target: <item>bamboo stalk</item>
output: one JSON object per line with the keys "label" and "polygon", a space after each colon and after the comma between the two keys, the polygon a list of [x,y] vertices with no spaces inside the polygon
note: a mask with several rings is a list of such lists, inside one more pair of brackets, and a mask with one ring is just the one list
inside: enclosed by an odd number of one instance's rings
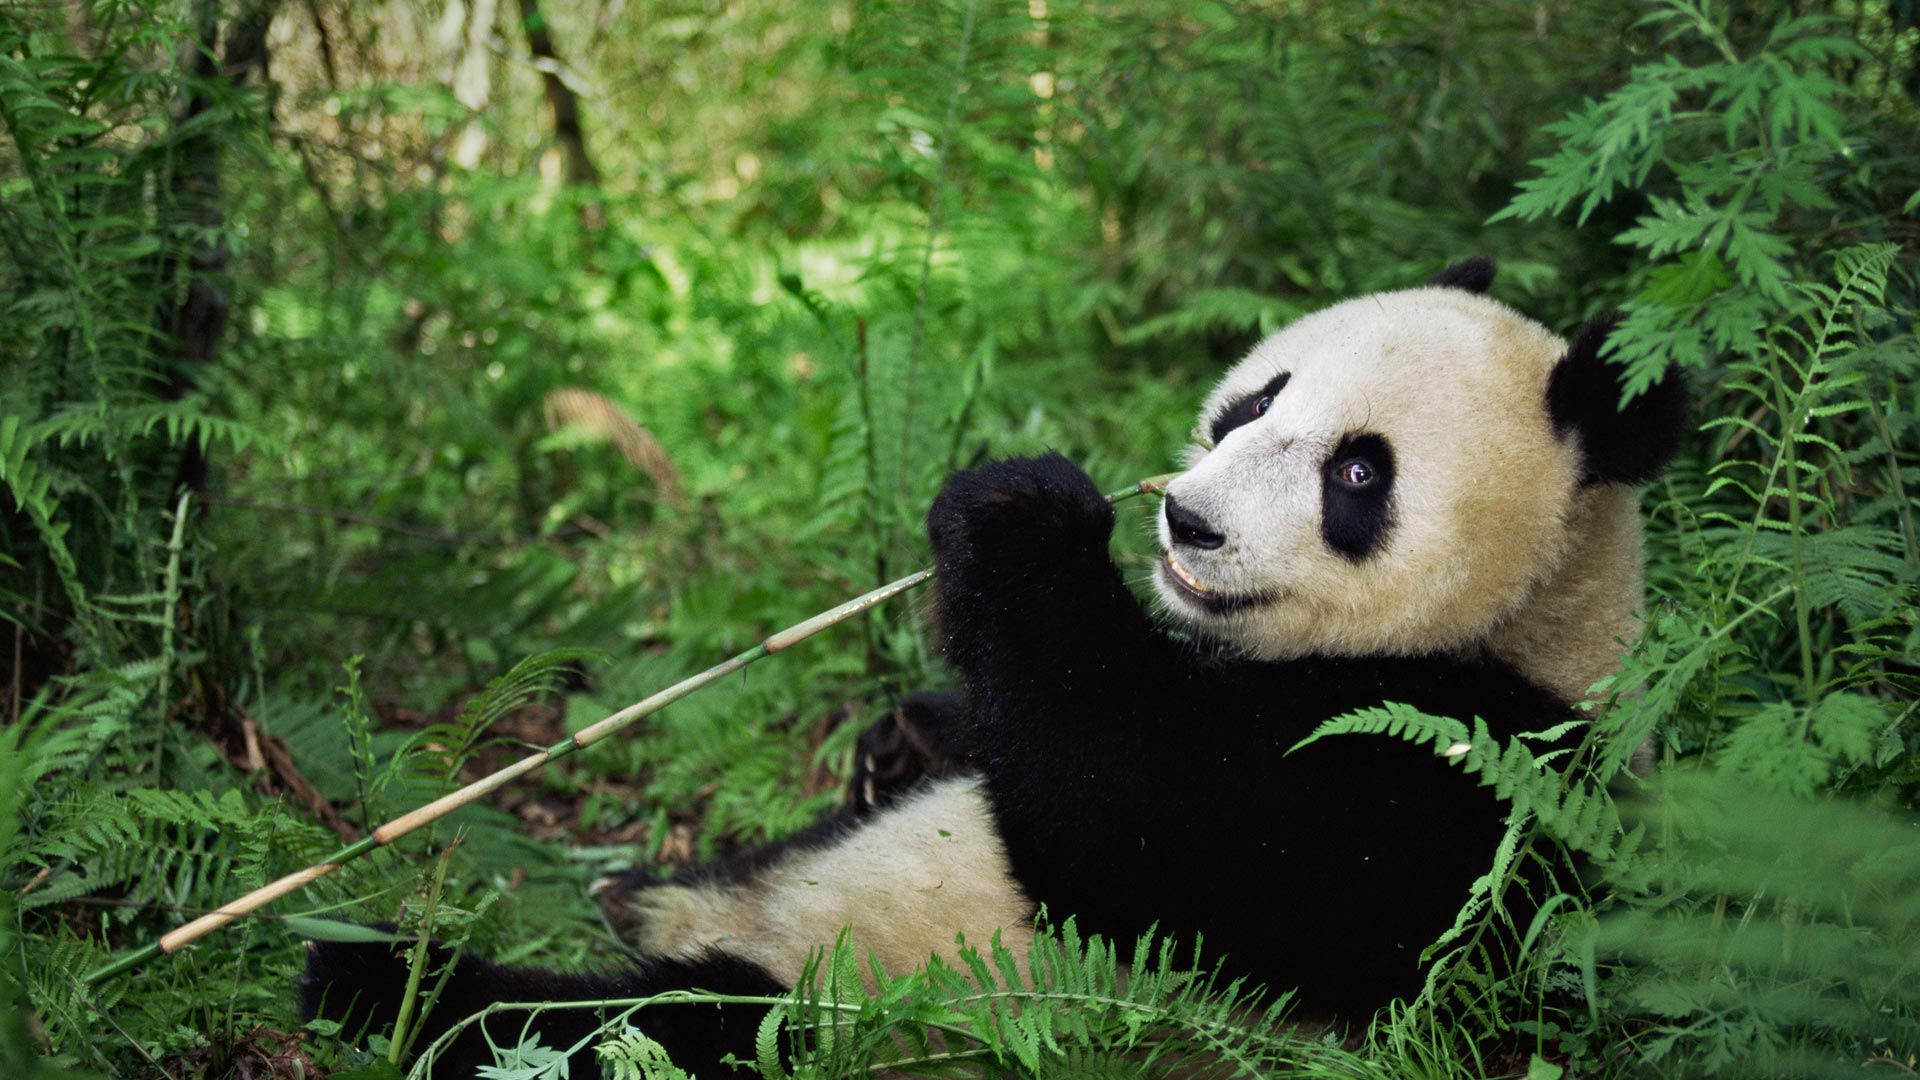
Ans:
{"label": "bamboo stalk", "polygon": [[[159,956],[170,955],[218,929],[454,811],[468,805],[524,775],[597,742],[716,681],[916,587],[935,576],[930,567],[908,575],[774,633],[755,646],[610,715],[560,741],[376,828],[371,835],[337,850],[321,862],[285,876],[170,931],[152,943],[122,955],[83,977],[88,986],[141,966]],[[1115,503],[1142,494],[1162,491],[1177,473],[1148,478],[1106,497]]]}

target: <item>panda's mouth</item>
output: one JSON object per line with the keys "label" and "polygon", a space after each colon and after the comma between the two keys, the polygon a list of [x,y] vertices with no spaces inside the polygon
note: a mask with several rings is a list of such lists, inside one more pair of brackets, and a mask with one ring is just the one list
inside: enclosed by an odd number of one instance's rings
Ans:
{"label": "panda's mouth", "polygon": [[1269,597],[1257,595],[1237,595],[1222,593],[1202,581],[1183,564],[1173,552],[1168,551],[1158,567],[1161,579],[1170,585],[1175,593],[1196,606],[1210,613],[1223,616],[1265,603]]}
{"label": "panda's mouth", "polygon": [[1164,557],[1164,565],[1177,584],[1194,596],[1205,598],[1213,595],[1213,590],[1198,579],[1182,564],[1174,553],[1168,551]]}

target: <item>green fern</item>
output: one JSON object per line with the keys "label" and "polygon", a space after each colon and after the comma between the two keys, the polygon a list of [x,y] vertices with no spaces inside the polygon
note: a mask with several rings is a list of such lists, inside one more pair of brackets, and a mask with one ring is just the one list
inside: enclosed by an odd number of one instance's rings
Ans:
{"label": "green fern", "polygon": [[1303,312],[1300,306],[1247,290],[1226,288],[1197,290],[1189,294],[1176,310],[1151,318],[1128,330],[1121,340],[1129,345],[1180,337],[1204,337],[1210,333],[1228,331],[1265,336]]}
{"label": "green fern", "polygon": [[610,1041],[598,1045],[596,1052],[603,1067],[611,1071],[611,1080],[694,1080],[693,1075],[673,1064],[663,1046],[636,1030],[629,1030]]}
{"label": "green fern", "polygon": [[[553,120],[512,22],[448,38],[382,0],[274,20],[267,66],[236,55],[249,4],[0,5],[0,781],[0,841],[0,1014],[0,1064],[8,1078],[57,1062],[111,1075],[199,1074],[346,1066],[354,1053],[323,1032],[290,1044],[294,931],[263,916],[92,993],[71,976],[340,842],[256,790],[310,787],[363,828],[438,793],[500,733],[584,724],[923,557],[920,518],[945,469],[1053,446],[1112,483],[1165,470],[1207,381],[1276,320],[1367,289],[1408,287],[1463,254],[1500,256],[1499,295],[1559,328],[1624,302],[1616,353],[1633,392],[1678,364],[1709,426],[1647,497],[1650,609],[1640,637],[1574,754],[1492,744],[1464,722],[1376,719],[1525,804],[1429,958],[1427,986],[1337,1051],[1221,1053],[1178,1007],[1134,1008],[1111,949],[1038,978],[984,950],[944,981],[872,984],[849,955],[818,1014],[777,1010],[756,1056],[777,1073],[782,1039],[845,1051],[816,1072],[921,1056],[925,1072],[1039,1076],[1277,1067],[1296,1075],[1423,1076],[1822,1071],[1800,1051],[1901,1070],[1912,990],[1885,957],[1911,944],[1881,901],[1900,881],[1809,858],[1847,897],[1751,872],[1790,854],[1726,830],[1648,817],[1621,767],[1649,739],[1670,770],[1712,765],[1763,790],[1728,798],[1813,852],[1865,853],[1787,820],[1849,794],[1906,807],[1920,778],[1920,511],[1913,264],[1908,251],[1917,180],[1912,13],[1900,4],[1255,5],[1159,0],[1101,6],[981,0],[835,5],[798,22],[763,4],[661,9],[599,22],[544,4],[604,182],[592,191],[557,188],[537,173]],[[439,891],[408,848],[320,880],[280,911],[418,924],[436,891],[435,925],[508,962],[583,964],[606,942],[583,883],[607,869],[668,868],[801,827],[835,803],[861,725],[902,686],[938,685],[920,606],[901,605],[713,690],[465,815]],[[587,386],[646,421],[683,476],[687,504],[669,508],[612,453],[549,433],[538,403],[557,386]],[[612,654],[527,715],[488,719],[481,688],[520,658],[559,646]],[[183,368],[170,316],[191,282],[232,305],[214,356]],[[1560,873],[1539,814],[1606,854],[1590,896]],[[1591,930],[1613,911],[1646,918],[1644,956]],[[177,484],[190,448],[205,450],[207,487],[181,509]],[[525,1047],[520,1075],[558,1072],[557,1048]],[[490,83],[483,108],[441,81],[446,71]],[[626,1064],[667,1070],[630,1036]],[[175,183],[212,161],[218,188]],[[1522,889],[1542,914],[1510,926]]]}
{"label": "green fern", "polygon": [[1557,771],[1530,751],[1523,740],[1557,741],[1580,724],[1574,720],[1543,732],[1524,734],[1501,746],[1478,717],[1470,725],[1451,718],[1432,716],[1402,703],[1390,703],[1358,710],[1322,723],[1290,749],[1291,753],[1327,737],[1369,735],[1393,737],[1431,748],[1436,755],[1471,775],[1512,806],[1514,815],[1522,819],[1532,818],[1562,843],[1603,860],[1613,853],[1623,837],[1617,810],[1603,786]]}
{"label": "green fern", "polygon": [[[1200,968],[1198,955],[1183,959],[1172,943],[1144,934],[1129,955],[1116,952],[1101,937],[1082,939],[1070,919],[1056,931],[1041,929],[1021,957],[996,939],[985,951],[962,943],[959,968],[934,959],[912,974],[891,975],[861,961],[857,944],[844,934],[831,951],[815,956],[791,999],[767,999],[678,990],[645,1000],[536,1004],[533,1009],[582,1008],[617,1010],[601,1028],[613,1037],[600,1048],[604,1059],[645,1076],[675,1077],[679,1071],[652,1042],[629,1027],[657,1015],[667,1024],[680,1007],[732,1002],[775,1005],[756,1038],[756,1068],[765,1080],[795,1080],[869,1074],[874,1071],[943,1072],[964,1066],[1004,1075],[1039,1078],[1078,1075],[1077,1069],[1136,1076],[1265,1076],[1277,1073],[1384,1078],[1393,1074],[1330,1044],[1296,1032],[1286,1021],[1288,997],[1273,998]],[[568,1049],[525,1045],[505,1051],[515,1075],[537,1076]],[[429,1067],[439,1048],[479,1017],[468,1018],[446,1034],[413,1067],[417,1075]]]}
{"label": "green fern", "polygon": [[71,526],[70,522],[55,520],[58,509],[51,475],[40,467],[34,458],[37,447],[47,439],[45,431],[25,426],[19,415],[0,415],[0,482],[5,484],[17,507],[29,516],[36,531],[37,537],[67,593],[68,602],[76,610],[87,609],[88,590],[66,540]]}
{"label": "green fern", "polygon": [[1634,961],[1635,968],[1612,976],[1624,1004],[1646,1018],[1652,1029],[1634,1048],[1639,1062],[1658,1070],[1691,1061],[1702,1075],[1872,1075],[1876,1065],[1904,1061],[1920,1050],[1920,989],[1912,960],[1916,950],[1913,887],[1920,878],[1920,852],[1909,821],[1880,808],[1791,798],[1718,774],[1687,772],[1668,777],[1634,815],[1660,842],[1647,852],[1652,878],[1627,909],[1602,920],[1596,940],[1601,953]]}
{"label": "green fern", "polygon": [[1712,58],[1690,62],[1672,53],[1633,69],[1625,86],[1545,129],[1559,145],[1554,155],[1534,162],[1540,175],[1520,182],[1520,193],[1492,219],[1540,220],[1577,205],[1581,223],[1618,194],[1646,187],[1656,170],[1670,171],[1680,184],[1678,195],[1651,195],[1649,210],[1615,240],[1642,249],[1651,261],[1674,259],[1648,274],[1647,286],[1624,306],[1625,320],[1612,342],[1614,360],[1628,367],[1623,394],[1632,398],[1671,366],[1700,369],[1716,354],[1753,352],[1772,309],[1790,302],[1794,243],[1783,233],[1790,213],[1832,209],[1836,202],[1824,183],[1826,164],[1849,149],[1838,105],[1848,90],[1827,73],[1832,63],[1861,55],[1859,43],[1828,34],[1819,18],[1784,18],[1744,57],[1728,34],[1725,14],[1694,0],[1663,0],[1644,20],[1670,44],[1704,45]]}

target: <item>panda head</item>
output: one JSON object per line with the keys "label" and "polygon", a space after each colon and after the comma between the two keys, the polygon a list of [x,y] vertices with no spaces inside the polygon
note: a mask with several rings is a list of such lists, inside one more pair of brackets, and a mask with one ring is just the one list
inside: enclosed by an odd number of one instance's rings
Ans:
{"label": "panda head", "polygon": [[1306,316],[1263,341],[1220,382],[1201,412],[1191,467],[1169,486],[1157,524],[1162,551],[1155,586],[1173,618],[1256,657],[1517,650],[1519,668],[1572,698],[1609,666],[1640,598],[1639,524],[1630,486],[1653,476],[1677,447],[1683,419],[1683,388],[1671,377],[1619,411],[1618,369],[1601,359],[1607,325],[1590,326],[1570,343],[1483,294],[1494,276],[1490,259],[1452,266],[1427,287],[1366,296]]}

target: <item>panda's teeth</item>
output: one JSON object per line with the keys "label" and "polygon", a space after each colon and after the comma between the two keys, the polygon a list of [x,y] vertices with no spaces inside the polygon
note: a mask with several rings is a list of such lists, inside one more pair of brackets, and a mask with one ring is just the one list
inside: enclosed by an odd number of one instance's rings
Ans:
{"label": "panda's teeth", "polygon": [[1166,556],[1166,564],[1182,583],[1197,593],[1207,594],[1213,591],[1197,579],[1181,564],[1170,551]]}

